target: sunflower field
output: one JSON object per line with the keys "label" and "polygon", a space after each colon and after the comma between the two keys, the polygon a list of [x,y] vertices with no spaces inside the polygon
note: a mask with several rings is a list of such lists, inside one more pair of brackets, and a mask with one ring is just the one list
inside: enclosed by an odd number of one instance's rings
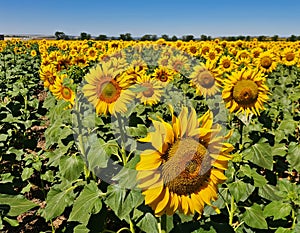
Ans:
{"label": "sunflower field", "polygon": [[37,40],[24,41],[15,39],[0,42],[0,232],[104,232],[111,233],[132,232],[160,233],[173,232],[195,233],[232,232],[242,233],[263,232],[287,233],[300,232],[300,77],[300,42],[276,41],[228,41],[216,39],[211,41],[153,41]]}

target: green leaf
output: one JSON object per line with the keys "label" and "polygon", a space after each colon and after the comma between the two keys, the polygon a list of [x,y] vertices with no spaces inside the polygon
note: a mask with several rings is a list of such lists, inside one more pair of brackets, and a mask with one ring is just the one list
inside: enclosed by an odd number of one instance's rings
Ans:
{"label": "green leaf", "polygon": [[11,195],[0,194],[0,204],[10,205],[10,209],[8,213],[9,216],[17,216],[33,208],[38,206],[38,205],[24,198],[23,196],[19,195],[15,196]]}
{"label": "green leaf", "polygon": [[86,225],[81,224],[79,225],[78,225],[73,229],[74,233],[87,233],[91,231],[85,226]]}
{"label": "green leaf", "polygon": [[6,141],[8,136],[9,135],[4,134],[0,134],[0,141]]}
{"label": "green leaf", "polygon": [[22,173],[21,177],[23,181],[26,180],[31,177],[31,176],[34,172],[34,169],[30,167],[29,169],[29,167],[25,167],[22,172]]}
{"label": "green leaf", "polygon": [[283,130],[286,135],[293,135],[297,126],[297,122],[292,120],[282,120],[278,128],[279,130]]}
{"label": "green leaf", "polygon": [[241,201],[245,201],[251,194],[254,190],[256,188],[250,184],[242,182],[244,181],[238,180],[232,183],[228,184],[228,187],[230,192],[233,196],[235,198],[236,202]]}
{"label": "green leaf", "polygon": [[150,213],[146,213],[144,217],[137,223],[137,225],[142,231],[152,233],[158,233],[159,231],[157,223],[157,219],[151,214]]}
{"label": "green leaf", "polygon": [[68,221],[77,221],[86,225],[87,225],[89,219],[91,214],[95,214],[99,212],[101,210],[102,206],[102,202],[101,198],[104,194],[98,189],[97,184],[93,181],[91,181],[91,183],[85,186],[83,190],[75,201],[69,218]]}
{"label": "green leaf", "polygon": [[274,200],[278,200],[282,199],[275,193],[279,190],[274,186],[269,184],[267,184],[259,188],[258,192],[259,196],[263,197],[264,198],[272,201]]}
{"label": "green leaf", "polygon": [[13,181],[14,177],[11,173],[3,173],[5,174],[1,174],[0,177],[0,184],[9,183]]}
{"label": "green leaf", "polygon": [[61,189],[51,188],[47,196],[46,202],[47,204],[42,215],[46,220],[47,221],[48,221],[62,214],[66,207],[71,205],[72,204],[74,199],[74,195],[73,191],[66,190],[64,191],[59,190]]}
{"label": "green leaf", "polygon": [[274,232],[277,233],[291,233],[294,232],[290,229],[285,228],[281,227],[280,227]]}
{"label": "green leaf", "polygon": [[300,171],[300,144],[299,144],[295,142],[291,142],[288,148],[288,150],[287,159],[293,169],[296,169],[299,173]]}
{"label": "green leaf", "polygon": [[93,134],[88,137],[86,142],[85,143],[86,148],[89,148],[89,150],[86,156],[87,157],[87,161],[89,165],[89,169],[93,171],[96,167],[103,168],[107,167],[107,163],[109,158],[109,156],[106,150],[105,151],[105,146],[106,142],[101,139],[99,139],[98,140],[97,135]]}
{"label": "green leaf", "polygon": [[74,154],[71,156],[67,156],[61,157],[59,165],[60,172],[62,173],[63,177],[70,181],[72,181],[78,178],[83,170],[84,166],[84,163],[81,157]]}
{"label": "green leaf", "polygon": [[253,168],[252,171],[251,175],[254,181],[254,186],[257,187],[262,187],[266,185],[267,183],[267,182],[266,178],[261,175],[259,175]]}
{"label": "green leaf", "polygon": [[133,189],[127,192],[125,188],[117,185],[110,185],[107,190],[107,195],[108,195],[105,201],[105,202],[115,213],[121,220],[126,219],[124,220],[129,221],[129,217],[130,212],[140,205],[143,201],[144,199],[140,191],[140,190]]}
{"label": "green leaf", "polygon": [[19,222],[15,219],[7,218],[9,217],[4,217],[3,220],[10,224],[10,225],[14,227],[19,226]]}
{"label": "green leaf", "polygon": [[268,226],[263,214],[263,212],[261,208],[258,204],[254,204],[253,206],[249,207],[245,207],[246,210],[242,217],[246,224],[251,227],[259,229],[268,229]]}
{"label": "green leaf", "polygon": [[265,217],[274,216],[274,220],[282,219],[283,218],[289,215],[292,209],[292,206],[288,203],[284,203],[280,201],[274,201],[272,202],[266,206],[263,212]]}
{"label": "green leaf", "polygon": [[261,143],[263,142],[255,144],[254,145],[249,148],[248,148],[243,152],[244,156],[245,159],[250,161],[255,164],[261,167],[271,170],[273,169],[273,159],[271,147],[268,143]]}
{"label": "green leaf", "polygon": [[281,144],[275,144],[272,148],[272,155],[275,156],[280,156],[282,157],[286,155],[287,153],[287,149],[284,143],[279,143]]}

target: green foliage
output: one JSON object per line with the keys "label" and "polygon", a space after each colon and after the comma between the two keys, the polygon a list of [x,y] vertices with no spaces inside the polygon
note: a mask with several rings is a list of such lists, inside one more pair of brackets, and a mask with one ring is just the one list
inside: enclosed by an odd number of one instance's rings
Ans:
{"label": "green foliage", "polygon": [[[279,65],[276,70],[268,75],[267,84],[270,89],[270,99],[261,115],[248,117],[216,111],[215,118],[217,122],[226,122],[226,130],[232,130],[232,136],[229,140],[235,147],[226,175],[229,179],[219,187],[218,200],[212,203],[222,211],[218,215],[212,207],[206,206],[202,216],[186,216],[177,212],[172,216],[156,217],[150,207],[145,205],[141,190],[137,188],[135,167],[139,160],[140,152],[144,149],[137,139],[144,137],[153,129],[149,118],[156,119],[162,116],[167,122],[171,120],[168,104],[173,105],[176,115],[179,111],[182,103],[195,107],[199,116],[210,106],[217,106],[222,100],[220,95],[206,101],[195,92],[186,81],[186,77],[177,75],[174,80],[174,86],[164,88],[168,95],[160,105],[148,106],[129,106],[129,111],[123,116],[109,117],[92,115],[93,109],[89,106],[75,106],[71,110],[67,101],[57,99],[41,85],[39,74],[41,59],[39,55],[32,57],[28,53],[33,49],[38,50],[38,44],[33,43],[28,47],[21,43],[17,44],[8,43],[4,51],[0,52],[1,67],[0,76],[0,230],[17,230],[23,223],[19,221],[19,217],[31,213],[44,221],[48,231],[55,228],[53,223],[61,217],[66,218],[58,227],[58,232],[119,232],[123,231],[140,232],[161,232],[161,228],[165,227],[166,232],[271,232],[280,233],[300,231],[300,199],[299,176],[300,169],[299,122],[300,118],[299,87],[299,68]],[[70,77],[68,84],[76,86],[82,79],[89,69],[72,66],[67,72]],[[145,60],[153,62],[157,54],[146,55]],[[137,93],[144,91],[145,87],[140,86],[132,90]],[[56,45],[48,48],[49,52],[60,50]],[[22,53],[13,52],[17,46],[26,52]],[[38,96],[42,94],[47,95],[42,101]],[[75,80],[75,84],[70,84],[70,80]],[[84,98],[79,93],[76,98]],[[89,36],[81,34],[82,38]]]}

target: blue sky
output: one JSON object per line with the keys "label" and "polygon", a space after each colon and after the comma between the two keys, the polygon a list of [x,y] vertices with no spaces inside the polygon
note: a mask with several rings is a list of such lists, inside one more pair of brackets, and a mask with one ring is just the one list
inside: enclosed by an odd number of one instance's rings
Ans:
{"label": "blue sky", "polygon": [[1,1],[0,16],[0,34],[40,34],[53,35],[57,31],[62,31],[69,35],[78,35],[82,32],[86,32],[94,36],[105,34],[109,36],[118,36],[122,33],[130,33],[134,36],[141,36],[145,34],[155,34],[159,36],[163,34],[180,36],[190,34],[198,37],[202,34],[209,35],[213,37],[235,35],[271,35],[290,36],[291,34],[300,35],[300,0],[250,0],[246,1],[240,0],[188,0],[180,1],[174,0],[162,1],[156,0],[148,1],[94,0],[81,1],[77,0],[8,0]]}

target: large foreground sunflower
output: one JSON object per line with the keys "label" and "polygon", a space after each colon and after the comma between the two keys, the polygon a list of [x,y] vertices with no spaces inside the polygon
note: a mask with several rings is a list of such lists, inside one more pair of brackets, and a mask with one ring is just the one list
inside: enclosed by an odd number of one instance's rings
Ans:
{"label": "large foreground sunflower", "polygon": [[83,92],[90,102],[95,106],[97,114],[102,114],[106,115],[108,113],[115,115],[117,113],[126,112],[128,103],[133,100],[134,96],[132,92],[127,88],[130,86],[130,82],[125,78],[120,78],[118,71],[113,68],[111,62],[106,62],[108,63],[103,63],[90,70],[90,72],[85,77],[87,83],[83,88]]}
{"label": "large foreground sunflower", "polygon": [[227,168],[228,161],[232,157],[228,154],[234,149],[231,144],[222,142],[225,137],[219,135],[221,128],[213,125],[213,117],[211,112],[207,112],[201,118],[197,118],[196,111],[192,108],[189,114],[188,108],[184,107],[178,117],[174,116],[172,108],[172,123],[170,124],[161,119],[158,121],[152,120],[155,130],[148,133],[147,137],[139,141],[151,143],[153,149],[148,149],[143,151],[140,156],[140,160],[136,167],[138,172],[137,177],[140,187],[145,198],[145,204],[151,206],[157,216],[164,214],[172,215],[177,209],[185,214],[203,213],[204,204],[211,205],[211,200],[217,200],[217,185],[227,180],[224,172]]}
{"label": "large foreground sunflower", "polygon": [[268,87],[265,84],[265,78],[264,74],[260,71],[251,69],[248,70],[245,68],[241,70],[234,72],[229,76],[227,80],[224,80],[224,88],[222,94],[223,99],[226,103],[226,107],[232,112],[244,112],[247,116],[251,113],[258,115],[260,114],[260,110],[263,110],[264,108],[263,104],[269,99],[267,95],[269,91]]}

